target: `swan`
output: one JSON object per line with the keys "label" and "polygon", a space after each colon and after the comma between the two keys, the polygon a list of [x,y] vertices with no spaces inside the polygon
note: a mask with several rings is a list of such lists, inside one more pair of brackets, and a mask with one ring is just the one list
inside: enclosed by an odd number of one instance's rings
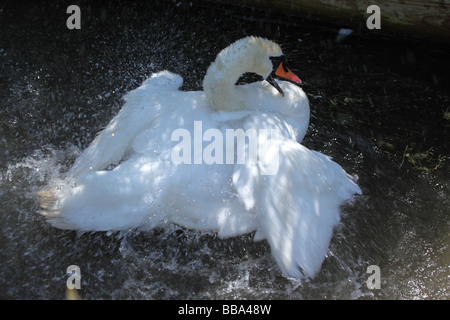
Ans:
{"label": "swan", "polygon": [[[264,38],[249,36],[235,42],[220,52],[207,70],[203,83],[204,91],[179,91],[183,81],[181,76],[168,71],[156,72],[139,87],[124,96],[125,103],[119,112],[76,160],[64,179],[65,183],[40,193],[41,212],[53,226],[62,229],[90,231],[145,230],[174,223],[192,229],[217,232],[219,237],[226,238],[253,232],[255,241],[267,240],[274,259],[286,277],[300,278],[316,276],[326,255],[334,229],[340,220],[339,207],[361,190],[340,165],[324,154],[311,150],[300,144],[307,131],[310,114],[309,103],[305,92],[297,85],[302,81],[286,65],[286,59],[279,45]],[[247,72],[259,74],[265,80],[243,85],[235,85],[240,77]],[[257,157],[250,159],[256,149]],[[275,80],[275,76],[289,81]]]}

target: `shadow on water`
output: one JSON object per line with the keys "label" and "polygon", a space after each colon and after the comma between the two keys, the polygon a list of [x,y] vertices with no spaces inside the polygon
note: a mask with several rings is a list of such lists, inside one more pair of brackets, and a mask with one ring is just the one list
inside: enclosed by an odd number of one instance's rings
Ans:
{"label": "shadow on water", "polygon": [[[18,4],[14,1],[3,1],[0,8],[0,197],[2,204],[0,246],[2,299],[64,299],[67,266],[77,264],[82,271],[82,297],[89,299],[168,299],[179,298],[222,299],[446,299],[449,294],[448,270],[449,262],[449,130],[450,126],[449,79],[449,52],[434,44],[376,38],[364,32],[356,32],[340,43],[334,42],[340,26],[319,24],[293,17],[280,17],[273,13],[200,2],[163,1],[159,3],[108,1],[91,2],[81,1],[82,29],[70,31],[65,26],[69,1],[50,1],[37,4]],[[317,279],[298,282],[283,277],[272,259],[267,243],[253,243],[251,235],[221,241],[213,234],[194,232],[177,227],[145,233],[131,231],[121,234],[67,232],[51,228],[39,214],[34,192],[66,171],[74,160],[121,107],[123,94],[136,87],[153,72],[166,69],[179,73],[184,77],[183,90],[199,90],[208,65],[220,50],[235,40],[250,34],[268,37],[281,44],[293,70],[306,83],[304,89],[310,99],[312,115],[310,128],[303,144],[331,156],[351,174],[357,176],[364,195],[343,208],[342,221],[333,238],[327,258]],[[369,289],[366,285],[368,265],[378,265],[381,271],[381,289]]]}

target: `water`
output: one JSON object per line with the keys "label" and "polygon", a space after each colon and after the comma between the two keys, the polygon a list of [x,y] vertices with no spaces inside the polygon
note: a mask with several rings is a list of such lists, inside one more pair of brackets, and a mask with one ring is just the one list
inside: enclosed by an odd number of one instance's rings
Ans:
{"label": "water", "polygon": [[[65,299],[67,267],[74,264],[80,267],[82,278],[80,295],[88,299],[449,299],[449,212],[449,110],[448,53],[438,46],[395,40],[381,40],[359,29],[339,43],[334,42],[340,26],[325,25],[248,9],[236,9],[200,2],[165,1],[158,4],[110,2],[81,2],[82,21],[80,30],[67,30],[65,9],[72,3],[50,1],[18,6],[14,1],[3,1],[0,7],[0,198],[2,205],[0,224],[0,273],[1,299]],[[199,90],[207,67],[221,49],[237,39],[251,34],[269,37],[282,45],[292,69],[307,84],[303,87],[310,97],[312,113],[311,126],[304,143],[310,148],[330,155],[350,173],[357,176],[364,195],[342,209],[342,220],[333,237],[328,255],[316,279],[299,281],[284,278],[272,258],[267,242],[253,243],[251,235],[222,240],[214,234],[197,232],[176,227],[144,233],[132,230],[118,234],[73,232],[54,229],[39,215],[35,192],[60,177],[95,136],[121,108],[123,94],[137,87],[152,72],[166,69],[180,73],[185,81],[182,90]],[[366,284],[369,265],[378,265],[381,271],[381,289],[369,289]]]}

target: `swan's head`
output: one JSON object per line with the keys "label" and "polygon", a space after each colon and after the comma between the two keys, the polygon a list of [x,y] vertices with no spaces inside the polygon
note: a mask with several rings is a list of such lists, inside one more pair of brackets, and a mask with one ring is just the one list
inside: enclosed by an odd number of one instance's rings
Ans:
{"label": "swan's head", "polygon": [[291,71],[289,69],[286,65],[286,59],[285,55],[275,57],[271,57],[273,69],[272,72],[266,79],[269,83],[277,89],[282,96],[284,96],[284,93],[281,88],[278,84],[273,78],[273,76],[278,76],[278,77],[286,79],[295,83],[300,84],[302,80]]}
{"label": "swan's head", "polygon": [[281,96],[284,95],[283,91],[272,77],[277,76],[298,84],[302,81],[286,67],[286,60],[284,55],[280,46],[274,42],[263,38],[251,36],[238,40],[220,52],[213,63],[209,67],[203,82],[205,93],[213,109],[233,110],[244,108],[245,98],[242,92],[238,93],[235,89],[235,84],[244,73],[256,73],[266,80],[277,89]]}

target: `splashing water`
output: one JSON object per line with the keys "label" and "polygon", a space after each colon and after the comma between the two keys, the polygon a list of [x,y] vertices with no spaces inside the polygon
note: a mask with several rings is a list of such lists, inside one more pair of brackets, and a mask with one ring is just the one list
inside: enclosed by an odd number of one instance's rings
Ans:
{"label": "splashing water", "polygon": [[[385,46],[361,41],[356,32],[336,45],[334,41],[338,28],[328,33],[294,19],[287,29],[255,11],[246,12],[246,19],[228,7],[176,5],[169,1],[158,6],[135,3],[119,10],[112,6],[91,5],[80,33],[69,33],[54,22],[64,20],[62,4],[34,5],[29,12],[2,5],[2,39],[0,52],[0,200],[3,206],[0,215],[1,299],[64,299],[68,265],[79,265],[82,275],[80,295],[85,299],[411,299],[444,299],[449,297],[449,174],[448,167],[450,147],[441,137],[448,137],[448,122],[443,115],[450,100],[446,91],[432,85],[423,77],[419,80],[396,72],[395,52]],[[278,41],[307,84],[304,89],[310,96],[312,111],[311,125],[304,143],[309,147],[330,155],[348,171],[358,176],[364,194],[342,210],[341,224],[336,230],[321,271],[314,280],[294,280],[283,277],[272,258],[266,242],[253,243],[251,235],[222,240],[212,233],[203,233],[172,226],[147,232],[130,231],[118,233],[80,233],[52,228],[39,213],[36,192],[49,185],[63,187],[64,175],[75,159],[120,108],[123,94],[136,87],[153,72],[165,69],[180,73],[185,81],[184,90],[199,90],[207,66],[221,48],[249,33],[262,35]],[[366,286],[369,265],[379,265],[381,272],[381,289],[373,290]],[[45,17],[46,23],[28,18],[31,13]],[[106,19],[96,13],[105,10]],[[442,80],[440,73],[432,78]],[[425,172],[427,166],[432,174]]]}

